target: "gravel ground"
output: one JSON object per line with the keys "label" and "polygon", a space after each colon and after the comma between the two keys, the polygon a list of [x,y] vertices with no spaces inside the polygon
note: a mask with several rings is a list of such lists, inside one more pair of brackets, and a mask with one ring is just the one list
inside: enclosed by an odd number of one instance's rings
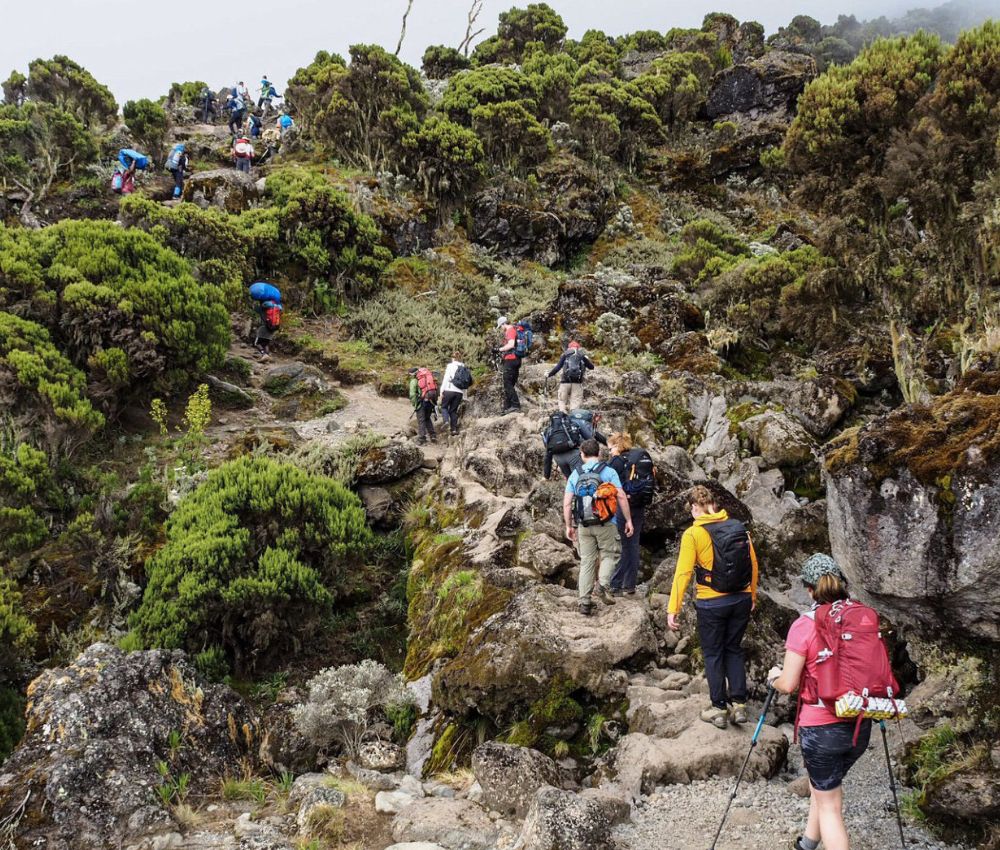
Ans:
{"label": "gravel ground", "polygon": [[[709,850],[734,782],[731,777],[662,787],[643,801],[633,815],[632,822],[616,828],[615,837],[621,850]],[[795,745],[789,752],[789,771],[781,778],[741,785],[716,850],[786,850],[801,832],[808,812],[808,799],[799,798],[790,791],[786,780],[794,777],[801,764],[799,749]],[[846,821],[853,850],[894,850],[900,843],[880,738],[876,727],[868,752],[856,764],[844,782]],[[903,822],[908,847],[918,850],[972,850],[966,847],[941,843],[922,828]]]}

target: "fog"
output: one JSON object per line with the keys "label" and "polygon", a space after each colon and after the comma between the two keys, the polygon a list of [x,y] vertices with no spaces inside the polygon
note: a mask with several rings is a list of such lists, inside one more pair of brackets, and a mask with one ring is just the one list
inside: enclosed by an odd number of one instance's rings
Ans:
{"label": "fog", "polygon": [[[234,4],[188,0],[129,7],[116,0],[44,0],[41,5],[15,0],[3,0],[3,47],[0,74],[15,68],[25,73],[30,59],[65,54],[82,64],[113,91],[118,101],[164,95],[173,81],[202,79],[214,87],[245,81],[253,88],[264,73],[282,89],[287,79],[321,49],[346,55],[349,44],[374,42],[395,50],[406,0],[366,0],[362,2],[290,0],[280,3],[246,0]],[[758,19],[770,34],[798,14],[809,14],[824,23],[834,23],[838,14],[852,14],[861,19],[897,15],[916,4],[904,2],[876,5],[860,0],[839,0],[835,6],[823,0],[769,0],[763,3],[746,0],[691,0],[682,3],[669,0],[620,0],[611,5],[605,0],[549,0],[569,26],[569,36],[578,38],[591,27],[616,35],[637,30],[699,26],[707,11],[726,11],[742,20]],[[400,57],[417,66],[426,45],[443,43],[456,46],[464,36],[469,0],[414,0]],[[486,0],[477,26],[486,28],[480,39],[495,32],[498,13],[518,4],[512,0]],[[1000,17],[1000,0],[974,0],[974,5]]]}

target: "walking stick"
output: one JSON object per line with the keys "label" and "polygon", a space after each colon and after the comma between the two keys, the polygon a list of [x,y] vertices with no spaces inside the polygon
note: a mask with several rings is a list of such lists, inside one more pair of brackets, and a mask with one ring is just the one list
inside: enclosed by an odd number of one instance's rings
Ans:
{"label": "walking stick", "polygon": [[895,780],[894,773],[892,768],[887,740],[887,734],[884,720],[880,720],[879,724],[881,731],[886,759],[890,786],[892,793],[901,843],[904,849],[907,845],[904,833]]}
{"label": "walking stick", "polygon": [[763,708],[755,729],[747,755],[744,761],[726,806],[723,817],[711,846],[710,850],[714,850],[720,837],[731,806],[736,797],[739,786],[753,751],[757,744],[760,733],[764,724],[767,712],[775,695],[775,690],[773,686],[769,686]]}

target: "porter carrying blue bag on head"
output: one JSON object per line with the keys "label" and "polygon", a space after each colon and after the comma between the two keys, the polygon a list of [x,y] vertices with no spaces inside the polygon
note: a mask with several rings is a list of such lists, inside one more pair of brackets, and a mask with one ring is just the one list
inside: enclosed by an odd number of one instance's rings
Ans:
{"label": "porter carrying blue bag on head", "polygon": [[282,300],[280,290],[275,286],[266,282],[256,282],[249,287],[249,293],[252,299],[256,301],[273,301],[280,304]]}

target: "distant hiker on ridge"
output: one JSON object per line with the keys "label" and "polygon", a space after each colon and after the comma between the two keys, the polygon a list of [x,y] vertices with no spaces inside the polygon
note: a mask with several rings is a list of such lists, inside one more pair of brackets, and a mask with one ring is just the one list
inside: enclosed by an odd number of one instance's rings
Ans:
{"label": "distant hiker on ridge", "polygon": [[561,412],[565,413],[583,407],[583,382],[585,371],[595,369],[594,364],[587,356],[577,341],[571,341],[557,363],[547,375],[546,380],[554,376],[562,370],[562,374],[558,390],[558,405]]}
{"label": "distant hiker on ridge", "polygon": [[696,579],[696,601],[697,626],[710,690],[711,706],[700,714],[701,720],[725,729],[729,720],[739,725],[746,722],[747,685],[742,640],[756,602],[758,567],[756,555],[745,526],[718,508],[715,498],[707,487],[699,485],[692,488],[687,501],[695,524],[683,533],[668,606],[667,626],[676,632],[680,627],[677,621],[692,574]]}
{"label": "distant hiker on ridge", "polygon": [[[593,610],[592,594],[608,606],[616,604],[607,588],[617,565],[620,552],[618,529],[614,522],[615,513],[620,510],[625,519],[626,534],[631,535],[633,530],[627,497],[622,488],[618,476],[610,466],[600,461],[600,447],[596,440],[588,439],[581,444],[580,451],[582,466],[571,473],[566,485],[563,504],[563,512],[567,538],[577,543],[581,561],[578,583],[579,611],[588,616]],[[598,576],[595,584],[595,572]]]}

